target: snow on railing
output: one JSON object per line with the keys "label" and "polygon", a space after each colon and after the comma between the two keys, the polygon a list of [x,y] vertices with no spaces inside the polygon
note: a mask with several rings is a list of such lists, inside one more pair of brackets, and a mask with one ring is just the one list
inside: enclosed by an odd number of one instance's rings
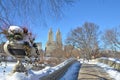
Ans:
{"label": "snow on railing", "polygon": [[120,59],[111,58],[101,57],[103,58],[99,58],[98,61],[99,62],[106,64],[115,69],[119,71],[120,71]]}
{"label": "snow on railing", "polygon": [[62,63],[56,66],[51,68],[51,70],[52,70],[50,74],[47,75],[40,78],[40,80],[59,80],[65,73],[70,66],[76,61],[78,60],[71,58],[67,60],[66,60]]}
{"label": "snow on railing", "polygon": [[[37,71],[36,71],[29,69],[27,74],[22,72],[23,73],[19,72],[16,72],[12,74],[11,72],[10,75],[5,75],[1,76],[4,78],[1,79],[0,77],[0,80],[60,80],[58,79],[62,77],[61,76],[65,75],[64,74],[68,69],[76,60],[71,58],[72,59],[68,59],[63,62],[60,64],[54,67],[49,67],[49,66],[44,68],[44,69]],[[11,69],[14,65],[13,64],[10,68],[10,65],[7,70]],[[8,71],[7,74],[9,73]],[[9,64],[11,65],[11,63]],[[28,64],[27,66],[29,66]]]}

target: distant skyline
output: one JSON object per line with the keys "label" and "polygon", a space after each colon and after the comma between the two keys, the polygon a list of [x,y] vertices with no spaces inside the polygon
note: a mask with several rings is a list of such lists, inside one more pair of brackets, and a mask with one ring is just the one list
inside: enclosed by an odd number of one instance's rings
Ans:
{"label": "distant skyline", "polygon": [[[77,2],[73,4],[73,6],[66,7],[64,10],[64,16],[61,18],[54,20],[56,19],[52,19],[52,17],[47,17],[46,15],[47,19],[45,22],[47,23],[47,27],[46,25],[41,25],[43,26],[40,25],[41,21],[40,20],[36,18],[35,23],[34,21],[34,25],[33,23],[29,23],[30,30],[36,35],[36,42],[42,42],[42,47],[44,50],[45,46],[45,45],[48,39],[47,40],[48,34],[48,32],[51,27],[54,33],[54,40],[55,38],[55,37],[57,29],[60,29],[62,36],[63,44],[65,40],[68,34],[68,33],[71,29],[75,29],[76,27],[81,26],[86,22],[91,22],[97,24],[99,27],[100,25],[100,30],[102,31],[108,28],[110,28],[115,27],[120,25],[120,0],[77,0],[79,1],[75,1]],[[18,21],[19,24],[16,23],[15,25],[22,25],[25,23],[19,23]],[[35,13],[35,15],[39,16],[39,14]]]}
{"label": "distant skyline", "polygon": [[[65,10],[64,15],[65,16],[61,19],[57,21],[52,21],[48,20],[48,27],[46,28],[40,29],[42,30],[39,35],[39,40],[35,40],[38,41],[40,40],[43,44],[43,48],[44,47],[47,40],[48,32],[50,28],[52,28],[54,33],[54,37],[58,28],[59,28],[61,32],[63,41],[63,43],[66,38],[68,33],[71,29],[77,28],[75,27],[80,26],[81,26],[85,23],[83,22],[92,22],[100,26],[100,30],[102,31],[108,28],[110,28],[115,27],[120,25],[120,0],[79,0],[81,1],[77,1],[77,3],[73,4],[75,5]],[[42,32],[43,34],[41,34]],[[42,35],[44,34],[44,36]]]}

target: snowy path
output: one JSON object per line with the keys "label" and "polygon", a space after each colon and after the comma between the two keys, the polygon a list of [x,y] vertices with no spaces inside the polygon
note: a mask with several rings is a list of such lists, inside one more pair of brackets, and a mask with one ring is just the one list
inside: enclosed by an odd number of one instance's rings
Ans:
{"label": "snowy path", "polygon": [[79,72],[78,80],[115,80],[111,78],[110,77],[108,74],[108,73],[105,72],[104,69],[94,64],[85,64],[83,63]]}

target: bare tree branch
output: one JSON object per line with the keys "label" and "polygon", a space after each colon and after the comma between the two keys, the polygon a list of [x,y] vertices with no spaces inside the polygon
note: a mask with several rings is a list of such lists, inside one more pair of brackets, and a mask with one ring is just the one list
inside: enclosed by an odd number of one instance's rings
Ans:
{"label": "bare tree branch", "polygon": [[108,46],[109,47],[115,48],[119,48],[120,50],[120,38],[119,33],[120,35],[119,28],[115,27],[117,28],[108,29],[105,31],[102,37],[104,44]]}
{"label": "bare tree branch", "polygon": [[93,53],[95,53],[95,51],[99,49],[98,44],[98,29],[99,27],[93,23],[87,23],[87,22],[81,27],[77,27],[77,28],[72,30],[66,40],[67,45],[68,44],[71,44],[75,46],[76,47],[80,48],[80,50],[82,50],[83,55],[84,55],[90,59]]}
{"label": "bare tree branch", "polygon": [[[9,23],[14,24],[15,22],[15,20],[13,19],[18,18],[27,19],[32,21],[32,19],[37,18],[41,19],[42,17],[42,21],[45,17],[46,16],[48,16],[59,17],[61,16],[63,11],[62,12],[63,8],[65,8],[66,5],[70,5],[76,1],[72,0],[0,0],[0,13],[1,19],[7,19],[4,21],[9,21]],[[34,14],[37,14],[35,13],[40,14],[39,16]]]}

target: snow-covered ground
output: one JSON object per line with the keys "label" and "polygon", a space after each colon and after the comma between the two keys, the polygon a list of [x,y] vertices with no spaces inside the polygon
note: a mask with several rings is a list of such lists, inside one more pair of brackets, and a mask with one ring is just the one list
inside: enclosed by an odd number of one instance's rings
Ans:
{"label": "snow-covered ground", "polygon": [[[0,66],[0,80],[39,80],[39,78],[46,75],[51,73],[51,72],[55,70],[55,68],[49,67],[48,66],[43,69],[38,71],[28,70],[28,74],[24,73],[19,73],[17,72],[13,74],[11,72],[16,63],[9,63],[11,62],[7,63],[6,69],[5,67],[4,69],[5,65],[5,64],[3,61],[2,66]],[[31,66],[29,65],[28,65],[26,66]]]}
{"label": "snow-covered ground", "polygon": [[[40,77],[50,74],[56,70],[62,67],[72,60],[73,59],[69,59],[60,64],[54,67],[50,67],[48,66],[43,69],[38,71],[34,71],[29,69],[28,72],[28,74],[24,73],[15,72],[14,74],[12,73],[11,72],[16,63],[9,63],[11,62],[7,63],[6,69],[5,66],[6,65],[3,61],[2,66],[0,66],[0,80],[39,80]],[[74,64],[77,65],[72,67],[74,67],[78,66],[78,63]],[[26,65],[29,66],[31,65]]]}
{"label": "snow-covered ground", "polygon": [[[0,80],[39,80],[39,78],[45,75],[49,74],[63,66],[68,62],[70,61],[66,61],[54,67],[47,67],[39,71],[35,71],[31,70],[28,71],[28,75],[24,73],[19,73],[17,72],[13,74],[9,73],[11,72],[13,68],[16,63],[7,63],[7,67],[5,68],[5,63],[1,63],[4,65],[0,66]],[[80,63],[85,63],[90,64],[95,64],[104,68],[104,69],[110,76],[116,80],[120,80],[120,72],[119,72],[112,68],[107,65],[103,64],[104,63],[99,63],[95,60],[90,60],[89,62],[87,61],[82,62],[84,61],[82,59],[78,60],[81,62],[79,63],[79,62],[74,63],[68,70],[65,74],[60,80],[65,80],[69,78],[69,80],[78,80],[76,79],[75,79],[78,74],[79,68],[80,68]],[[118,59],[114,59],[114,60],[119,63],[119,60]],[[113,59],[109,58],[112,60],[113,60]],[[4,71],[5,70],[5,73]]]}
{"label": "snow-covered ground", "polygon": [[[15,63],[7,63],[7,67],[5,65],[6,65],[6,63],[5,62],[0,63],[1,66],[0,66],[0,80],[6,80],[6,75],[9,74],[12,69],[12,68],[15,65]],[[4,72],[4,71],[6,71]],[[1,64],[2,64],[2,65]]]}

